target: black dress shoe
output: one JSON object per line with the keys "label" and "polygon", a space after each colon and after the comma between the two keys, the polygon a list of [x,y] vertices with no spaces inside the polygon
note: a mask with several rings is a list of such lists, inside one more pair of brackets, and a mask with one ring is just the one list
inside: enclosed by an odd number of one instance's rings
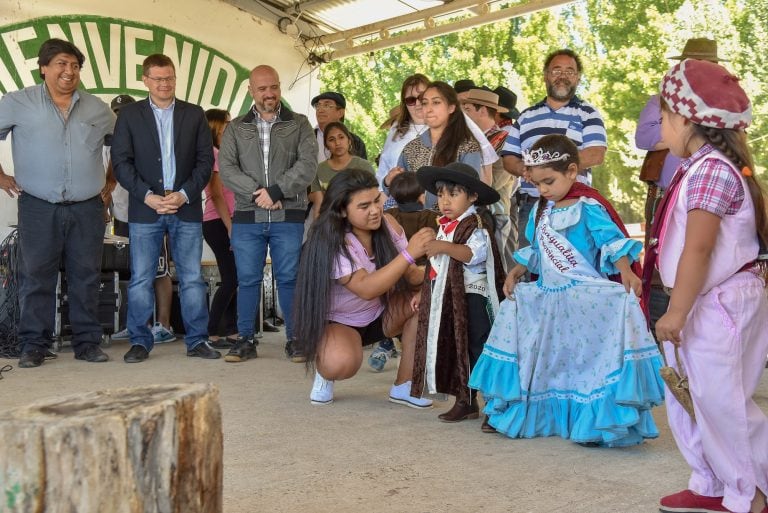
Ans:
{"label": "black dress shoe", "polygon": [[75,359],[82,360],[93,363],[100,362],[105,362],[109,360],[109,358],[107,354],[103,352],[101,348],[96,344],[88,344],[85,349],[81,351],[75,355]]}
{"label": "black dress shoe", "polygon": [[18,364],[20,368],[31,368],[38,367],[42,364],[44,360],[46,355],[45,351],[42,351],[33,349],[29,349],[22,352]]}
{"label": "black dress shoe", "polygon": [[278,327],[277,327],[269,321],[264,319],[262,327],[263,332],[278,332],[280,331]]}
{"label": "black dress shoe", "polygon": [[221,357],[221,353],[212,348],[208,341],[205,341],[200,343],[193,348],[187,351],[186,355],[189,357],[197,357],[205,359],[217,359]]}
{"label": "black dress shoe", "polygon": [[220,337],[214,341],[210,341],[211,346],[216,349],[228,349],[232,347],[236,343],[237,339],[235,337],[234,339],[227,337]]}
{"label": "black dress shoe", "polygon": [[257,358],[257,350],[256,348],[257,344],[253,337],[240,337],[234,345],[225,356],[225,361],[230,362],[240,362],[245,361],[250,358]]}
{"label": "black dress shoe", "polygon": [[306,357],[302,351],[296,347],[299,344],[294,340],[287,340],[285,347],[285,351],[286,355],[292,362],[297,363],[302,363],[306,362]]}
{"label": "black dress shoe", "polygon": [[124,356],[124,361],[127,363],[136,363],[144,361],[149,357],[149,353],[146,348],[142,346],[137,344],[138,345],[132,345],[130,349]]}

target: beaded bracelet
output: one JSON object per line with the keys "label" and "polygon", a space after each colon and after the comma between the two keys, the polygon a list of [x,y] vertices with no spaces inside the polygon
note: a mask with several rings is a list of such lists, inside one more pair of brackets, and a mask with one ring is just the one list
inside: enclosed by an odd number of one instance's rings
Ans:
{"label": "beaded bracelet", "polygon": [[414,258],[410,255],[406,249],[401,250],[401,254],[404,258],[409,264],[415,264],[416,263]]}

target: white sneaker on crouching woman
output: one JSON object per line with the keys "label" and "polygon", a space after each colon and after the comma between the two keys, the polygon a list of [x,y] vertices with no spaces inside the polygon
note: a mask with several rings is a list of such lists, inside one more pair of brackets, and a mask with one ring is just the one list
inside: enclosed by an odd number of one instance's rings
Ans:
{"label": "white sneaker on crouching woman", "polygon": [[334,382],[325,379],[316,371],[314,382],[310,395],[310,403],[316,405],[325,405],[333,403],[333,388]]}
{"label": "white sneaker on crouching woman", "polygon": [[432,400],[421,398],[411,397],[411,381],[407,381],[399,385],[393,384],[390,390],[389,401],[395,403],[418,409],[427,409],[432,408]]}

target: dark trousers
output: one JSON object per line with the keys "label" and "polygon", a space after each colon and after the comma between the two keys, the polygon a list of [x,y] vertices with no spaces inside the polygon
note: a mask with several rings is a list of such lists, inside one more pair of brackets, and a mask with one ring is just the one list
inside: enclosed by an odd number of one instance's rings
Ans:
{"label": "dark trousers", "polygon": [[490,318],[488,310],[488,302],[487,298],[479,294],[471,293],[466,294],[468,327],[467,325],[470,371],[473,369],[481,354],[490,332],[491,326]]}
{"label": "dark trousers", "polygon": [[103,332],[98,316],[98,309],[101,263],[105,226],[102,199],[98,196],[88,200],[67,205],[50,203],[22,192],[18,201],[18,224],[20,260],[19,273],[19,295],[20,315],[18,331],[20,350],[42,350],[49,347],[55,329],[56,287],[59,269],[63,265],[66,275],[68,291],[69,315],[72,328],[72,346],[76,355],[80,354],[88,344],[100,344]]}
{"label": "dark trousers", "polygon": [[211,304],[209,316],[208,331],[209,336],[227,336],[238,332],[237,325],[237,288],[238,284],[235,260],[227,230],[225,225],[221,219],[203,221],[203,233],[204,239],[214,253],[219,271],[221,284],[216,291]]}
{"label": "dark trousers", "polygon": [[651,332],[655,339],[659,342],[656,338],[656,333],[655,329],[656,323],[667,311],[669,305],[670,299],[669,295],[665,292],[661,286],[652,285],[650,291],[649,304],[650,324]]}
{"label": "dark trousers", "polygon": [[529,221],[530,212],[539,198],[518,191],[516,194],[518,209],[517,221],[518,225],[518,250],[531,245],[530,241],[527,239],[526,234],[527,225]]}

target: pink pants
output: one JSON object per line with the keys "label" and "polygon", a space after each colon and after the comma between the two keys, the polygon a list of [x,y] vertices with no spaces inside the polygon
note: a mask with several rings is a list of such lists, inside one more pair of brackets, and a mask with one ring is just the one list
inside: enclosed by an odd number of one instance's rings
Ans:
{"label": "pink pants", "polygon": [[[696,417],[695,423],[667,389],[666,398],[669,423],[678,447],[692,470],[688,487],[695,492],[707,496],[724,496],[723,505],[733,512],[748,512],[757,488],[768,493],[768,419],[754,401],[753,397],[764,369],[768,352],[768,296],[761,279],[747,271],[733,276],[697,300],[682,331],[680,355],[689,379]],[[665,341],[665,350],[669,364],[675,366],[673,345]]]}

